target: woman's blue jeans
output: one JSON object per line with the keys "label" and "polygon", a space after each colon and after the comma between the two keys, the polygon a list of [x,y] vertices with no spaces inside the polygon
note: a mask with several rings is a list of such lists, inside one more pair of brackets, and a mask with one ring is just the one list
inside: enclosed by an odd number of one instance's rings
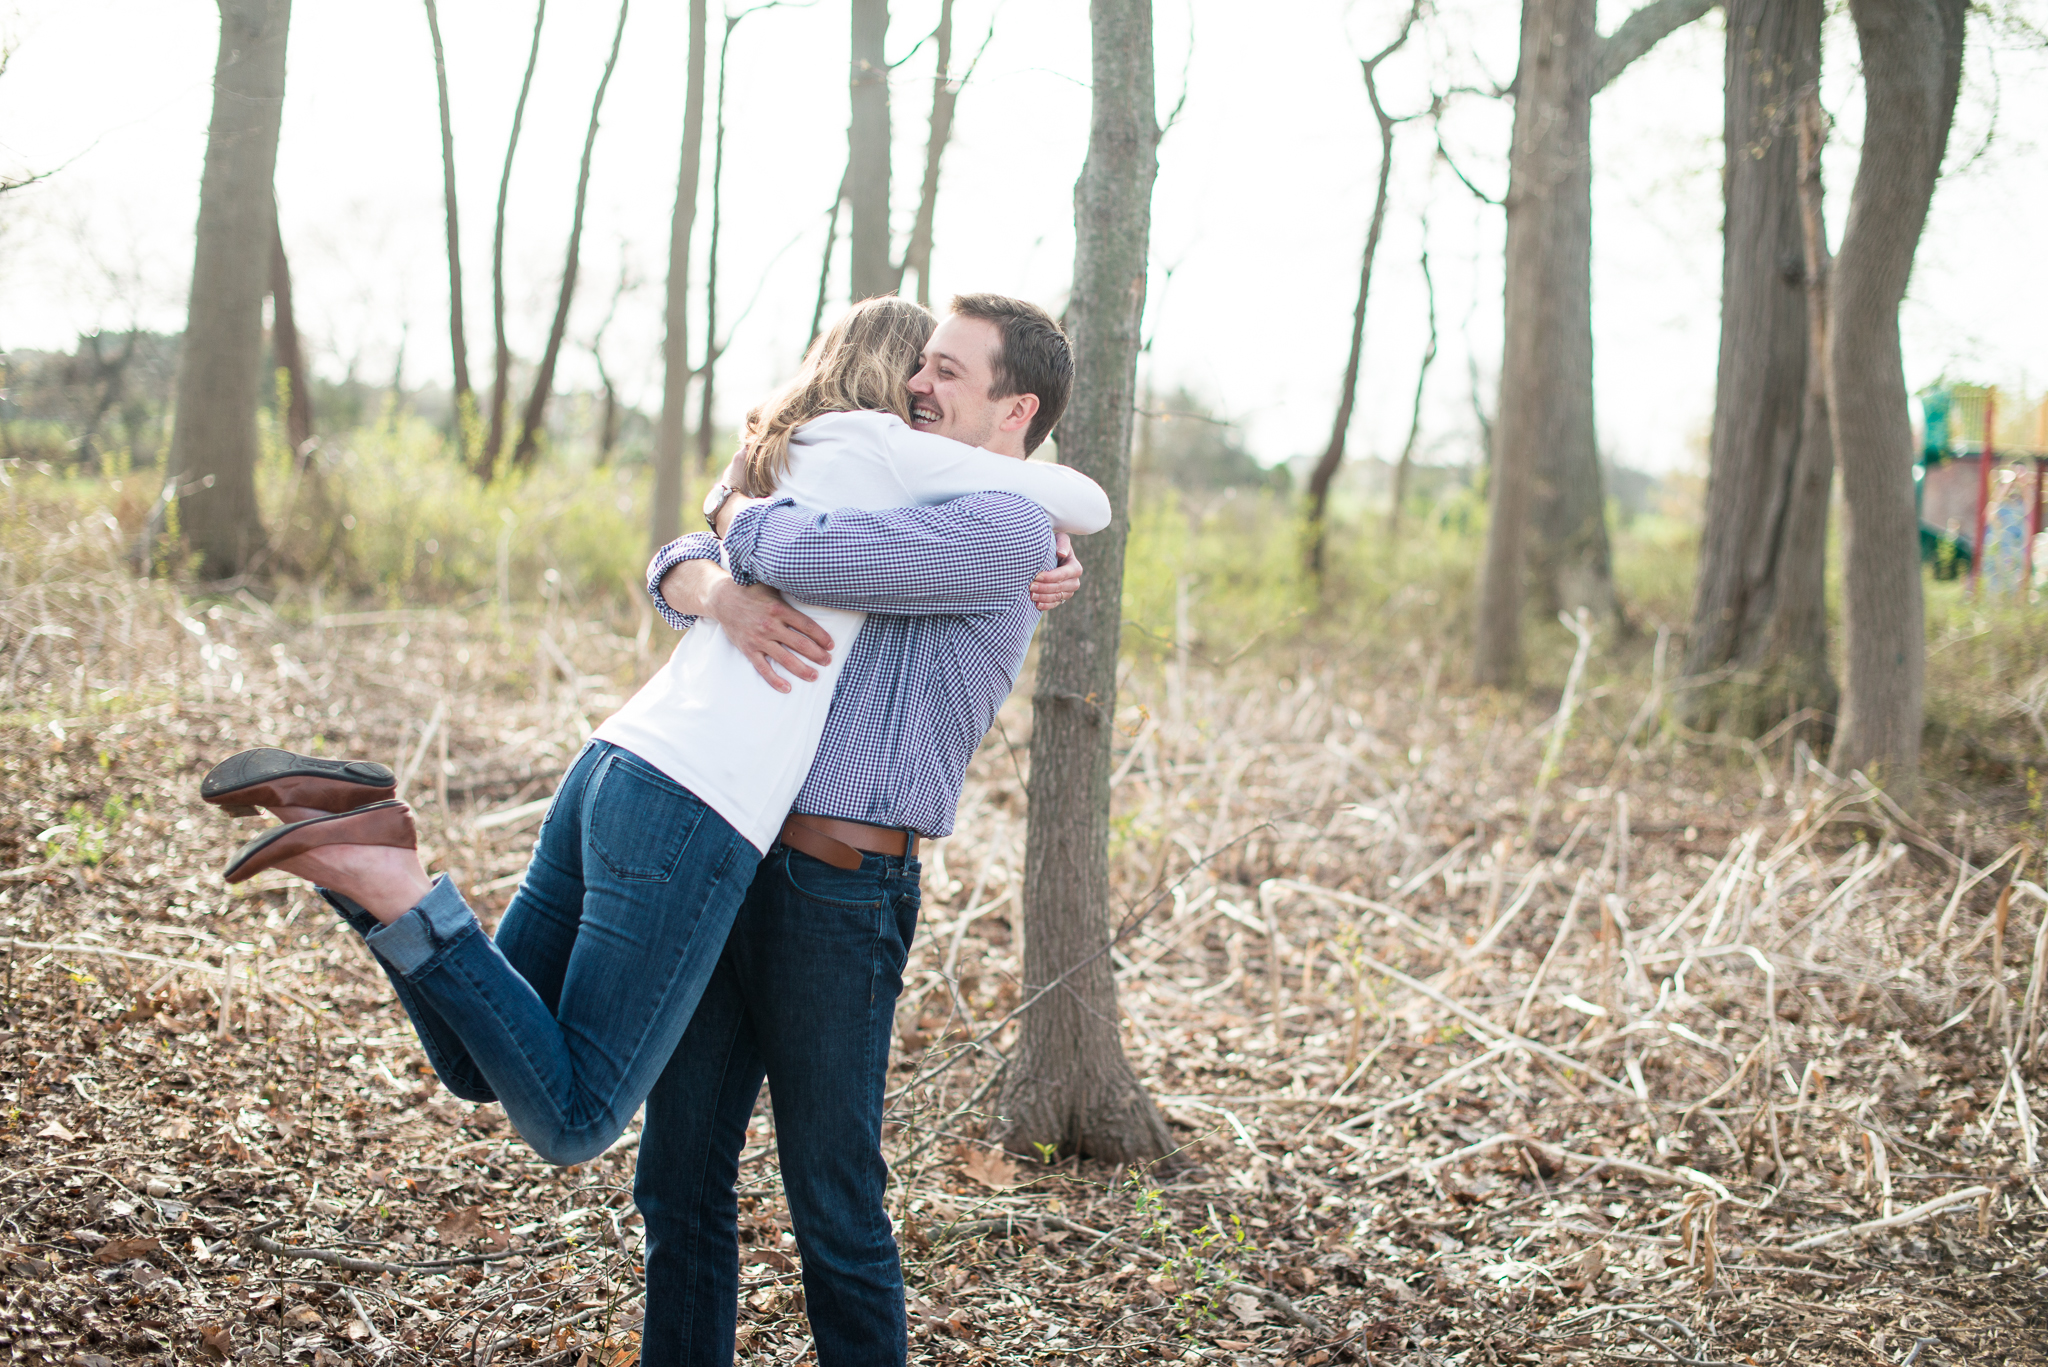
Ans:
{"label": "woman's blue jeans", "polygon": [[493,938],[485,933],[453,884],[444,876],[407,915],[384,927],[344,897],[327,895],[380,958],[439,1075],[454,1094],[474,1101],[498,1100],[522,1138],[546,1161],[567,1166],[596,1157],[616,1140],[666,1068],[713,973],[760,858],[757,849],[693,794],[622,748],[598,740],[586,746],[555,795],[524,878]]}

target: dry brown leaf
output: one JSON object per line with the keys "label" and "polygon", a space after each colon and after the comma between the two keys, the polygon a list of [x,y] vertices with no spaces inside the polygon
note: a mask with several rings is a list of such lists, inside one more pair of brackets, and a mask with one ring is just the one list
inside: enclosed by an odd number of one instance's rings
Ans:
{"label": "dry brown leaf", "polygon": [[1241,1323],[1249,1326],[1264,1323],[1268,1317],[1267,1312],[1257,1298],[1247,1292],[1238,1292],[1227,1298],[1226,1303],[1233,1314]]}
{"label": "dry brown leaf", "polygon": [[174,1116],[156,1128],[155,1133],[158,1138],[169,1140],[189,1140],[195,1132],[195,1124],[190,1120],[181,1116]]}
{"label": "dry brown leaf", "polygon": [[436,1229],[444,1243],[464,1243],[484,1232],[482,1221],[482,1206],[470,1206],[451,1211],[437,1223]]}
{"label": "dry brown leaf", "polygon": [[110,1239],[93,1253],[93,1261],[101,1263],[112,1263],[147,1257],[159,1251],[161,1246],[158,1237],[143,1237]]}
{"label": "dry brown leaf", "polygon": [[235,1351],[231,1331],[227,1326],[202,1326],[199,1331],[202,1347],[223,1360],[231,1359]]}
{"label": "dry brown leaf", "polygon": [[78,1137],[58,1120],[53,1118],[37,1133],[37,1137],[47,1137],[66,1142],[74,1141]]}
{"label": "dry brown leaf", "polygon": [[966,1150],[960,1167],[964,1175],[993,1190],[1004,1190],[1016,1185],[1017,1165],[998,1150],[978,1147]]}
{"label": "dry brown leaf", "polygon": [[299,1304],[286,1311],[282,1317],[282,1324],[296,1328],[310,1328],[324,1325],[322,1318],[310,1305]]}

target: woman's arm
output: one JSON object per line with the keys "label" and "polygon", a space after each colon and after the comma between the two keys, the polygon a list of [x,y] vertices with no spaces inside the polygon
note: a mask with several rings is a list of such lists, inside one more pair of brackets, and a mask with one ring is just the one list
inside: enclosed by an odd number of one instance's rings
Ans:
{"label": "woman's arm", "polygon": [[1054,530],[1075,535],[1094,534],[1109,525],[1113,514],[1106,494],[1096,482],[1078,470],[1048,462],[1019,460],[937,435],[891,424],[889,428],[890,454],[895,471],[919,504],[935,503],[973,493],[1002,492],[1027,498],[1043,507],[1052,519]]}

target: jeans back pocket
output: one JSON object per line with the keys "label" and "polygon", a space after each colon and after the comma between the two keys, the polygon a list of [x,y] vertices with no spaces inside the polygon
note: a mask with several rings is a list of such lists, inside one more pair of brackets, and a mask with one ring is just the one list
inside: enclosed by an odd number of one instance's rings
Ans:
{"label": "jeans back pocket", "polygon": [[680,856],[707,812],[702,801],[674,781],[649,770],[623,752],[616,751],[605,759],[592,784],[586,830],[590,845],[613,876],[630,881],[665,882],[673,875]]}

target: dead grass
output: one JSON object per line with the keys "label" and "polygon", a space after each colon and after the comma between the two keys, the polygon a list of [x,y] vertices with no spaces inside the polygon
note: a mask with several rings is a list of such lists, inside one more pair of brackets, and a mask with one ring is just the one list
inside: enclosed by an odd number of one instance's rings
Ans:
{"label": "dead grass", "polygon": [[[982,1111],[1023,1001],[1018,903],[1029,708],[1014,701],[976,763],[958,833],[927,858],[925,923],[899,1012],[892,1155],[918,1362],[1832,1362],[2035,1362],[2048,1354],[2036,1285],[2048,1200],[2036,1186],[2042,893],[2011,861],[1970,882],[2014,841],[1992,820],[1926,833],[1781,740],[1753,749],[1682,738],[1623,684],[1581,687],[1561,715],[1450,687],[1438,648],[1424,635],[1362,653],[1144,665],[1127,678],[1119,719],[1114,922],[1128,1045],[1184,1146],[1153,1172],[1014,1160],[981,1143]],[[388,759],[404,773],[437,862],[489,907],[509,896],[548,791],[589,729],[654,661],[655,633],[544,608],[338,612],[248,598],[198,605],[122,571],[113,534],[84,520],[68,531],[9,529],[0,600],[0,933],[6,937],[0,1211],[7,1249],[3,1333],[16,1360],[391,1362],[630,1362],[638,1305],[630,1147],[568,1172],[535,1163],[497,1115],[441,1096],[370,958],[288,879],[226,890],[214,874],[239,834],[192,799],[205,764],[242,745],[281,744]],[[765,1105],[746,1158],[743,1361],[803,1362],[808,1343]]]}

